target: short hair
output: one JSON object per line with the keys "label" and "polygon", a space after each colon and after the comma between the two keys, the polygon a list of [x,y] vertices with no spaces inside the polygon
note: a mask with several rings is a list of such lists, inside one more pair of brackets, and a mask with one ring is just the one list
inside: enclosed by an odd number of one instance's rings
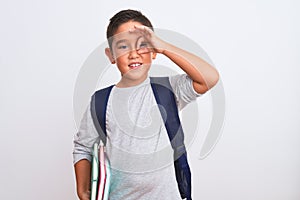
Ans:
{"label": "short hair", "polygon": [[107,28],[106,36],[109,43],[110,48],[112,44],[112,37],[115,33],[119,26],[127,22],[132,21],[138,22],[145,26],[146,26],[154,30],[152,25],[149,19],[145,16],[139,11],[135,10],[128,9],[126,10],[122,10],[115,14],[110,20],[110,22]]}

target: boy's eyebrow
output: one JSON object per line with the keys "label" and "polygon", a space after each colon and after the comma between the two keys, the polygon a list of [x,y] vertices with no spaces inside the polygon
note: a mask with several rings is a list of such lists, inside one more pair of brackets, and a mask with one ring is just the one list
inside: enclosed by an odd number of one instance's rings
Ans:
{"label": "boy's eyebrow", "polygon": [[129,40],[123,39],[116,41],[116,43],[114,44],[118,45],[118,44],[123,42],[127,42]]}

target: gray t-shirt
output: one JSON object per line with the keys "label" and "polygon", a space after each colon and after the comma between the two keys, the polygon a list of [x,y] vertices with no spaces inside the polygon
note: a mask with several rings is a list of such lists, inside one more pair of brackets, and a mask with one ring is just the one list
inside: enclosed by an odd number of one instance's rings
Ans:
{"label": "gray t-shirt", "polygon": [[[172,200],[181,199],[177,185],[173,161],[173,153],[163,121],[152,91],[149,77],[144,82],[136,86],[124,88],[113,87],[107,105],[106,120],[107,136],[106,153],[111,165],[111,169],[110,200],[117,200],[121,199],[128,200],[140,200],[157,199]],[[91,155],[92,147],[95,142],[99,142],[99,136],[94,126],[90,111],[89,105],[82,119],[80,128],[74,139],[74,164],[82,159],[86,159],[91,160]],[[192,81],[187,75],[177,75],[169,77],[170,83],[175,95],[178,107],[180,110],[190,102],[196,99],[199,95],[193,90]]]}

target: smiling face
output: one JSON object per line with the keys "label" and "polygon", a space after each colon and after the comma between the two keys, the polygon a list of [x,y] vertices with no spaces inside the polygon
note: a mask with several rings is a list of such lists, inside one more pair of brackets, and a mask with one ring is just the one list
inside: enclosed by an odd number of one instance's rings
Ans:
{"label": "smiling face", "polygon": [[106,53],[112,63],[116,63],[117,66],[122,75],[122,79],[125,79],[136,82],[140,82],[146,79],[153,59],[155,58],[156,54],[152,52],[148,51],[147,47],[149,47],[149,45],[142,35],[137,33],[129,32],[129,30],[133,30],[135,25],[142,25],[141,23],[133,21],[129,21],[119,26],[114,35],[112,41],[111,49],[106,49]]}

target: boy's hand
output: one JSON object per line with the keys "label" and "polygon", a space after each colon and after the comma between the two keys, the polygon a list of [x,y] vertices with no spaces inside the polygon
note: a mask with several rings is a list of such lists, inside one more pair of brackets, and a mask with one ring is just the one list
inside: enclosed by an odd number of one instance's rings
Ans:
{"label": "boy's hand", "polygon": [[166,42],[161,39],[155,35],[155,34],[149,27],[143,26],[134,25],[134,29],[129,30],[129,32],[134,33],[140,33],[149,44],[147,48],[142,48],[138,50],[138,53],[142,54],[143,53],[148,53],[151,51],[156,52],[154,53],[159,53],[163,54],[165,49],[164,47],[166,44]]}
{"label": "boy's hand", "polygon": [[78,195],[80,199],[81,200],[90,200],[90,191],[86,192],[83,192],[79,194]]}

